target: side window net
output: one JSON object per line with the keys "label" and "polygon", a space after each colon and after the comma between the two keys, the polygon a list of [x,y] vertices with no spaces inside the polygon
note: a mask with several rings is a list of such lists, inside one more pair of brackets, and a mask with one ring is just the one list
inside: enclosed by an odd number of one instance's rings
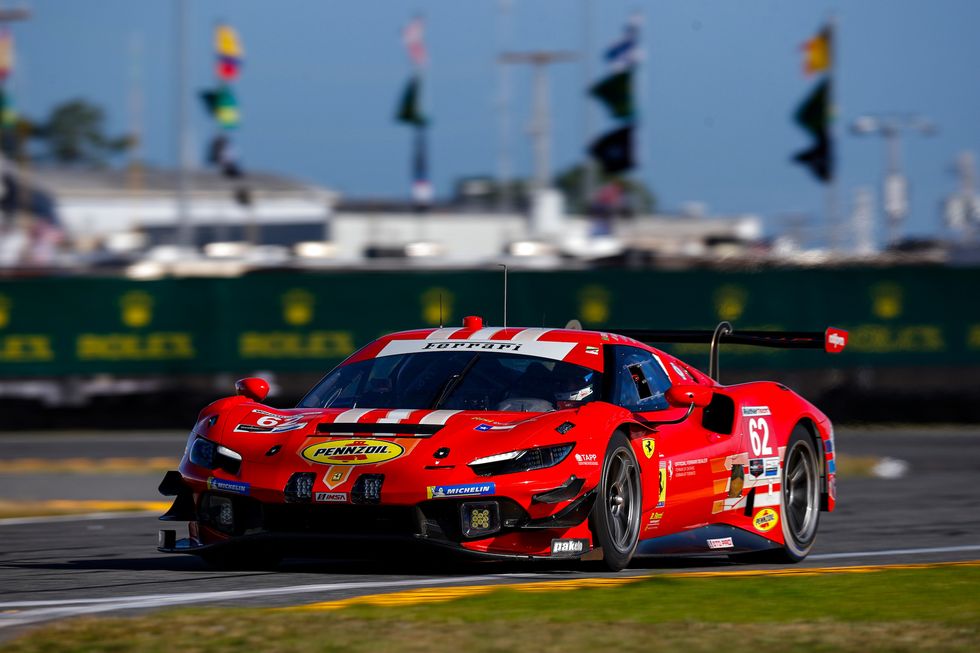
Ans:
{"label": "side window net", "polygon": [[635,363],[627,367],[638,394],[640,401],[647,399],[653,395],[647,380],[640,363]]}

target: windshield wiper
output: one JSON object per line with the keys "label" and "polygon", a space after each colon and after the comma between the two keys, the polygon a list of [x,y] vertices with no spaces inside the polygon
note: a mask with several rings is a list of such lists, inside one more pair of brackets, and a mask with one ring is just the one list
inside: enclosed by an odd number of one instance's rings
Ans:
{"label": "windshield wiper", "polygon": [[463,368],[460,372],[454,374],[447,380],[437,398],[431,406],[431,409],[438,409],[449,397],[461,383],[463,379],[473,367],[481,355],[477,352],[473,357]]}

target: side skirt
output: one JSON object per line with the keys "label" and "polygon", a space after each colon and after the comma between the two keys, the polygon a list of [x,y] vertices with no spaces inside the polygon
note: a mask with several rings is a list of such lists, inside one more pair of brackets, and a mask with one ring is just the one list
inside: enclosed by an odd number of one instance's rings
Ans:
{"label": "side skirt", "polygon": [[674,555],[689,555],[746,553],[780,548],[780,545],[758,534],[749,532],[733,526],[721,524],[715,524],[656,538],[639,541],[635,556]]}

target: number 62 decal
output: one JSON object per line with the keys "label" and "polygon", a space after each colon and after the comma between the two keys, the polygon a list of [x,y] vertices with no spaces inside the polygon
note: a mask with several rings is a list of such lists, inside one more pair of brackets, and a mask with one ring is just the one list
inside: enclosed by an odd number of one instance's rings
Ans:
{"label": "number 62 decal", "polygon": [[767,420],[763,417],[749,419],[748,426],[750,442],[753,456],[767,456],[772,454],[772,449],[769,444],[770,429]]}

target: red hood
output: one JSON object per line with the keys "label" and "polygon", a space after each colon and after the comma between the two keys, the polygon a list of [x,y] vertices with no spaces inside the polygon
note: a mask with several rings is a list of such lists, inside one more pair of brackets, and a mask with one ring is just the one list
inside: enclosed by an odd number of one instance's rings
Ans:
{"label": "red hood", "polygon": [[[203,411],[194,432],[236,451],[247,461],[317,470],[331,464],[357,466],[361,470],[382,466],[393,471],[411,458],[416,465],[462,466],[479,457],[536,446],[569,441],[574,434],[563,435],[554,429],[565,421],[574,420],[578,408],[544,413],[446,410],[338,409],[277,409],[236,397],[217,402]],[[436,459],[435,452],[443,447],[450,450],[446,456]],[[335,445],[352,445],[359,442],[359,449],[338,449]],[[266,455],[278,445],[278,455]],[[214,415],[218,418],[209,426]]]}

